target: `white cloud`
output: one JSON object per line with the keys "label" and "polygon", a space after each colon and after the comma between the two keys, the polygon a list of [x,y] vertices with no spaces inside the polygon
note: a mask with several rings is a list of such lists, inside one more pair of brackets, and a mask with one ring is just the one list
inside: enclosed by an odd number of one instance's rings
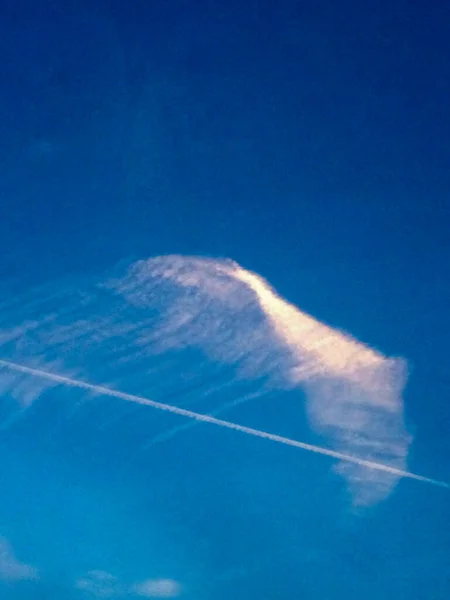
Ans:
{"label": "white cloud", "polygon": [[76,581],[75,588],[97,598],[101,598],[134,597],[138,596],[148,598],[173,598],[178,597],[181,593],[181,587],[179,583],[171,579],[150,579],[129,585],[124,585],[113,575],[105,571],[99,570],[92,570]]}
{"label": "white cloud", "polygon": [[116,577],[106,571],[94,570],[89,572],[83,577],[77,580],[75,587],[80,590],[88,593],[99,598],[111,598],[119,593],[119,583]]}
{"label": "white cloud", "polygon": [[[306,402],[299,404],[299,411],[305,411],[312,430],[325,441],[320,451],[303,443],[302,449],[333,456],[340,460],[337,470],[347,483],[355,505],[372,505],[386,498],[401,477],[416,477],[407,471],[407,455],[412,439],[405,426],[402,392],[407,373],[406,363],[399,358],[390,358],[313,318],[283,298],[261,277],[228,260],[218,260],[174,255],[154,258],[133,264],[125,273],[115,272],[106,278],[45,286],[19,298],[10,293],[12,300],[0,317],[0,349],[16,365],[0,360],[0,392],[15,398],[25,409],[52,386],[65,384],[101,394],[110,393],[104,388],[81,384],[73,379],[103,381],[107,387],[126,391],[135,398],[126,397],[119,391],[109,395],[148,404],[146,397],[137,399],[143,390],[157,390],[161,398],[166,390],[185,390],[186,382],[195,390],[195,402],[204,402],[205,412],[215,416],[230,408],[230,402],[223,403],[223,392],[226,385],[234,406],[272,392],[297,389],[304,393]],[[187,428],[149,432],[150,444],[170,438]],[[211,369],[232,365],[220,381],[210,377]],[[244,381],[253,387],[251,394],[242,393]],[[184,413],[195,424],[206,420]],[[187,407],[194,401],[194,395],[185,394]],[[65,306],[63,314],[58,311],[58,306]]]}
{"label": "white cloud", "polygon": [[13,549],[10,543],[4,538],[0,536],[0,580],[9,583],[26,580],[34,580],[38,579],[38,570],[32,566],[21,562],[15,557]]}
{"label": "white cloud", "polygon": [[170,579],[150,579],[134,585],[134,590],[135,594],[141,596],[149,598],[173,598],[178,597],[181,593],[181,587],[179,583]]}

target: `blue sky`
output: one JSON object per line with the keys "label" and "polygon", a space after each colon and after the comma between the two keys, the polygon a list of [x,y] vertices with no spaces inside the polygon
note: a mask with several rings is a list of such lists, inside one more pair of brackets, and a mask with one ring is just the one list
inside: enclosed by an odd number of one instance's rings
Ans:
{"label": "blue sky", "polygon": [[[157,2],[107,0],[27,1],[3,0],[0,11],[1,112],[0,159],[0,223],[2,307],[36,284],[94,276],[124,260],[169,254],[229,257],[267,278],[279,293],[308,313],[391,356],[405,356],[412,370],[405,393],[406,421],[415,438],[409,456],[410,469],[438,479],[450,481],[448,340],[450,155],[448,2],[312,3],[274,2]],[[95,570],[114,575],[115,595],[136,595],[139,585],[168,581],[179,582],[185,597],[218,600],[232,598],[447,598],[450,590],[449,500],[445,491],[403,481],[388,499],[361,515],[350,508],[342,481],[331,475],[327,459],[302,455],[290,449],[204,427],[139,454],[157,416],[103,397],[68,420],[68,408],[79,399],[73,389],[43,397],[20,423],[0,433],[1,483],[0,524],[0,570],[32,575],[26,564],[39,569],[39,580],[24,576],[2,582],[2,598],[82,598],[90,594],[75,585]],[[273,409],[283,401],[275,396],[234,416],[264,429],[279,428],[299,440],[311,436],[302,410],[289,401],[282,404],[286,416]],[[107,428],[101,425],[110,414],[118,415]]]}

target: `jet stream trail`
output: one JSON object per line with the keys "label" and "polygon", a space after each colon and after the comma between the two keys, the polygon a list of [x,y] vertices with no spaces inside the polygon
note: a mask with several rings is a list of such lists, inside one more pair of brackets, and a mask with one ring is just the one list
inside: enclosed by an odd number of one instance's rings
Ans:
{"label": "jet stream trail", "polygon": [[146,398],[78,380],[5,360],[0,359],[0,366],[14,371],[28,374],[65,385],[132,402],[147,406],[163,411],[193,419],[197,421],[211,424],[275,442],[359,465],[371,469],[386,472],[391,474],[450,489],[450,484],[403,470],[390,467],[384,464],[370,461],[318,446],[302,442],[260,430],[219,419],[213,416],[199,413],[167,404],[151,400]]}

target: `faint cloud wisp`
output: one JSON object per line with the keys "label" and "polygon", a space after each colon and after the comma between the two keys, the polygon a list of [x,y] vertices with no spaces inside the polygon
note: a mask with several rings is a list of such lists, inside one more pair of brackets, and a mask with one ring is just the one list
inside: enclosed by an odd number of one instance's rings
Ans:
{"label": "faint cloud wisp", "polygon": [[6,583],[13,583],[21,581],[33,581],[39,579],[39,573],[36,568],[17,559],[14,553],[12,546],[6,538],[0,536],[0,580]]}
{"label": "faint cloud wisp", "polygon": [[181,593],[181,587],[179,583],[170,579],[150,579],[137,584],[133,586],[134,593],[139,596],[150,598],[173,598],[178,597]]}
{"label": "faint cloud wisp", "polygon": [[88,573],[76,581],[75,588],[80,591],[96,598],[140,597],[151,598],[174,598],[181,595],[181,586],[177,581],[170,579],[149,579],[141,582],[130,584],[125,584],[120,582],[117,577],[105,571],[93,570]]}
{"label": "faint cloud wisp", "polygon": [[[407,456],[412,439],[404,424],[402,395],[407,369],[404,359],[387,357],[351,337],[320,322],[279,296],[262,277],[243,268],[233,261],[173,255],[136,262],[112,275],[46,287],[27,294],[27,300],[13,299],[0,313],[0,344],[3,359],[0,363],[0,391],[16,399],[24,409],[58,383],[147,405],[190,418],[192,423],[207,422],[334,457],[339,461],[336,468],[348,485],[354,505],[372,505],[387,497],[402,476],[430,482],[434,481],[408,473]],[[322,448],[215,418],[218,414],[274,392],[281,393],[298,390],[298,408],[308,416],[311,430],[323,440]],[[166,441],[186,430],[189,426],[178,426],[153,433],[152,443]],[[203,405],[202,411],[190,410],[194,403]],[[145,388],[155,400],[149,400],[141,393]],[[176,398],[176,402],[166,402],[167,397]]]}

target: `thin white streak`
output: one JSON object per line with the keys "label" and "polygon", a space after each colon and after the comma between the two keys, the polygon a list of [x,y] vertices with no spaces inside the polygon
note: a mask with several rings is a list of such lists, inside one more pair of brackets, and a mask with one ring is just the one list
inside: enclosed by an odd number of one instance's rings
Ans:
{"label": "thin white streak", "polygon": [[74,379],[0,359],[0,366],[20,372],[25,373],[73,387],[79,388],[147,406],[170,413],[229,429],[282,444],[302,449],[311,452],[327,456],[371,469],[385,472],[394,475],[415,480],[450,489],[450,484],[378,463],[362,459],[314,445],[309,444],[216,418],[212,416],[198,413],[167,404],[155,401],[135,395],[122,392]]}
{"label": "thin white streak", "polygon": [[[142,450],[146,450],[161,442],[165,442],[171,439],[180,432],[186,431],[199,424],[199,421],[190,421],[178,426],[173,427],[158,434],[147,443],[146,443]],[[217,409],[208,414],[208,416],[216,416],[230,409],[238,406],[256,398],[262,397],[265,392],[264,390],[262,391],[254,392],[222,405]]]}

